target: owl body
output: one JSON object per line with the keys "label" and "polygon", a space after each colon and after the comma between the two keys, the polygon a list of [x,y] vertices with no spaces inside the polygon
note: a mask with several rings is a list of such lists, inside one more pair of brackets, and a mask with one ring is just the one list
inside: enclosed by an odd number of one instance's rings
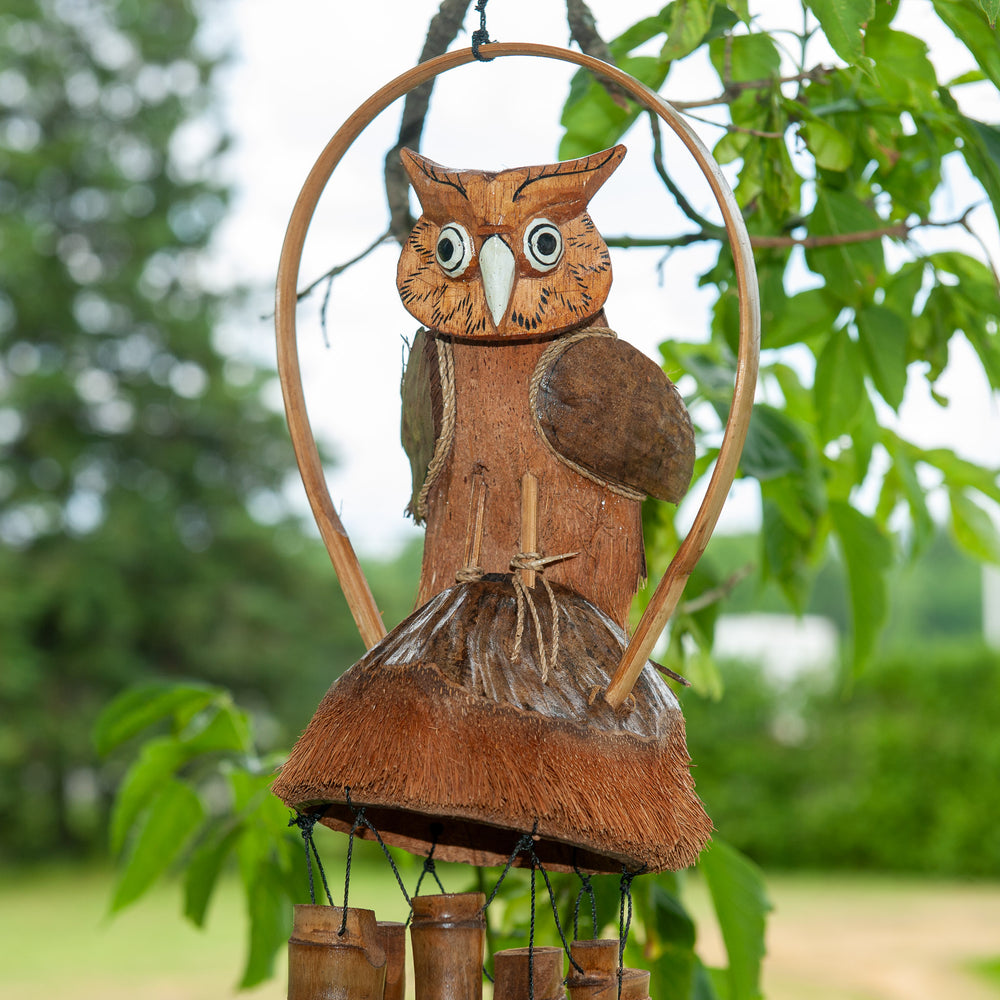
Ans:
{"label": "owl body", "polygon": [[[426,325],[404,382],[404,439],[415,477],[410,512],[428,525],[418,605],[473,569],[504,574],[524,551],[522,482],[529,473],[539,482],[535,552],[556,560],[545,569],[546,578],[572,588],[625,627],[632,598],[645,575],[640,502],[647,493],[677,501],[687,485],[693,461],[693,433],[680,397],[658,367],[609,331],[602,308],[611,286],[611,257],[587,210],[588,201],[620,163],[626,150],[620,146],[579,160],[494,173],[450,170],[405,149],[402,156],[424,210],[401,253],[396,283],[404,306]],[[407,410],[426,410],[422,426]]]}

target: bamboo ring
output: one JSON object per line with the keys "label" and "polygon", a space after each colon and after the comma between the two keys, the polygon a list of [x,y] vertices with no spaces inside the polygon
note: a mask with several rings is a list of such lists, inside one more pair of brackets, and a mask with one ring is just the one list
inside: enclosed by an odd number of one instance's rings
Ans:
{"label": "bamboo ring", "polygon": [[[708,150],[676,110],[646,86],[614,66],[573,50],[532,43],[493,43],[481,48],[489,57],[530,56],[576,64],[617,84],[671,128],[696,160],[720,208],[734,257],[739,297],[740,333],[733,401],[709,486],[690,530],[654,592],[604,696],[615,707],[627,697],[678,602],[688,577],[706,548],[735,475],[749,425],[759,361],[760,329],[759,295],[750,239],[732,190]],[[317,159],[300,192],[287,229],[278,267],[275,316],[279,373],[288,424],[298,465],[311,508],[364,643],[370,648],[386,633],[368,584],[329,493],[305,405],[297,347],[295,322],[299,268],[307,231],[324,188],[347,150],[372,120],[396,100],[443,73],[474,61],[472,49],[461,49],[421,63],[391,81],[365,101],[341,126]]]}

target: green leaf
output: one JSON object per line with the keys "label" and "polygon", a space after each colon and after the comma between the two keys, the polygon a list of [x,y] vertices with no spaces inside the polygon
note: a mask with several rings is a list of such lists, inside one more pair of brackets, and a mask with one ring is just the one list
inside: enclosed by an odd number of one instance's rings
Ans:
{"label": "green leaf", "polygon": [[821,440],[828,441],[850,432],[858,417],[858,398],[865,393],[864,378],[858,346],[849,336],[846,330],[839,330],[832,334],[817,359],[814,383],[814,400]]}
{"label": "green leaf", "polygon": [[175,779],[170,779],[163,784],[152,804],[140,834],[116,883],[111,904],[111,912],[117,912],[143,895],[181,852],[204,819],[204,812],[197,794],[187,785]]}
{"label": "green leaf", "polygon": [[789,297],[784,307],[771,323],[764,327],[762,334],[762,348],[773,349],[807,341],[831,333],[839,314],[839,306],[824,288],[812,288]]}
{"label": "green leaf", "polygon": [[713,65],[722,83],[766,80],[777,77],[780,71],[780,58],[777,48],[769,35],[761,33],[735,35],[713,40],[709,47],[709,54]]}
{"label": "green leaf", "polygon": [[193,853],[185,869],[184,886],[184,916],[199,928],[203,926],[212,895],[225,862],[234,849],[243,828],[238,825],[223,832],[215,834],[202,843]]}
{"label": "green leaf", "polygon": [[676,0],[668,6],[670,14],[666,40],[660,52],[660,58],[665,61],[680,59],[694,51],[703,40],[711,27],[714,0]]}
{"label": "green leaf", "polygon": [[848,577],[853,630],[852,665],[855,672],[859,672],[867,662],[873,652],[876,639],[886,617],[888,606],[888,591],[887,574],[893,563],[893,544],[873,520],[842,501],[832,501],[829,508],[834,530],[838,538]]}
{"label": "green leaf", "polygon": [[109,836],[111,851],[117,855],[122,849],[129,831],[139,815],[166,781],[172,777],[185,758],[184,748],[173,738],[165,737],[152,740],[143,745],[138,758],[129,769],[117,792],[110,822]]}
{"label": "green leaf", "polygon": [[708,848],[700,856],[698,866],[706,880],[725,945],[729,961],[726,977],[728,988],[728,1000],[754,1000],[762,996],[760,985],[761,962],[765,952],[766,914],[773,908],[766,894],[762,873],[750,860],[718,838],[713,838]]}
{"label": "green leaf", "polygon": [[977,560],[1000,564],[1000,537],[996,524],[987,512],[970,498],[966,492],[954,489],[949,491],[952,519],[952,529],[957,543]]}
{"label": "green leaf", "polygon": [[189,718],[207,706],[218,694],[218,690],[203,685],[154,683],[132,688],[113,700],[101,713],[93,731],[93,739],[98,753],[105,755],[149,726],[171,716]]}
{"label": "green leaf", "polygon": [[283,874],[276,866],[268,864],[260,867],[251,881],[245,882],[245,887],[249,926],[247,958],[240,983],[240,989],[249,989],[273,977],[276,955],[284,946],[291,933],[292,923],[292,906],[285,890]]}
{"label": "green leaf", "polygon": [[[880,234],[867,239],[824,247],[811,247],[806,249],[806,259],[811,269],[825,278],[829,290],[845,304],[860,303],[885,270]],[[865,233],[873,233],[885,228],[886,222],[859,198],[849,192],[818,185],[817,200],[808,224],[809,234],[813,236],[839,236],[850,238]]]}
{"label": "green leaf", "polygon": [[883,306],[874,305],[865,307],[856,315],[860,341],[874,384],[885,401],[896,411],[902,403],[907,380],[907,362],[908,332],[906,323],[900,315]]}
{"label": "green leaf", "polygon": [[802,129],[802,135],[807,147],[812,154],[818,166],[824,169],[839,172],[845,171],[852,164],[854,152],[852,145],[844,135],[819,117],[810,117]]}
{"label": "green leaf", "polygon": [[979,5],[987,16],[991,28],[995,29],[997,21],[1000,16],[1000,0],[979,0]]}
{"label": "green leaf", "polygon": [[875,0],[808,0],[808,6],[817,18],[823,31],[835,52],[850,65],[860,64],[864,54],[864,39],[863,30],[875,13]]}
{"label": "green leaf", "polygon": [[696,957],[693,950],[695,939],[695,924],[677,897],[657,881],[652,884],[650,892],[652,919],[647,921],[647,960],[652,959],[649,967],[651,975],[650,994],[660,997],[678,996],[687,998],[691,992],[695,973]]}
{"label": "green leaf", "polygon": [[740,463],[742,474],[753,476],[762,482],[792,473],[803,473],[805,466],[804,454],[806,445],[801,429],[782,412],[765,404],[754,404],[751,419]]}
{"label": "green leaf", "polygon": [[997,16],[997,0],[987,0],[989,6],[977,3],[973,0],[933,0],[934,10],[959,41],[969,49],[978,65],[989,77],[996,87],[1000,87],[1000,48],[995,31],[995,23]]}

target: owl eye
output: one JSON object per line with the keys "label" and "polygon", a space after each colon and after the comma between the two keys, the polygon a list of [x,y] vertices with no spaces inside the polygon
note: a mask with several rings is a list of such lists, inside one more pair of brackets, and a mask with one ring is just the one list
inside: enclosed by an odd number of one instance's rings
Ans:
{"label": "owl eye", "polygon": [[446,274],[452,277],[460,276],[467,268],[472,260],[473,252],[472,242],[466,229],[460,223],[451,223],[442,228],[438,237],[435,254],[437,262]]}
{"label": "owl eye", "polygon": [[541,272],[551,270],[559,261],[563,251],[563,240],[559,229],[546,219],[538,219],[529,225],[524,236],[524,253],[532,267]]}

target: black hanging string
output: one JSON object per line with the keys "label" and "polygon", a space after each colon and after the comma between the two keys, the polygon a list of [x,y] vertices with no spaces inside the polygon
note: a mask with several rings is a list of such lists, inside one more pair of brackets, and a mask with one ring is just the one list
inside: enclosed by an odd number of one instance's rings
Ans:
{"label": "black hanging string", "polygon": [[473,31],[471,38],[472,52],[475,59],[479,61],[492,61],[495,57],[482,55],[479,46],[495,42],[489,35],[486,25],[486,6],[489,0],[477,0],[475,10],[480,16],[480,27]]}
{"label": "black hanging string", "polygon": [[[351,852],[355,831],[362,826],[370,831],[388,861],[403,896],[408,905],[411,900],[397,866],[388,848],[377,829],[367,817],[365,807],[355,807],[351,801],[350,786],[345,786],[345,800],[354,817],[354,821],[349,839],[347,866],[347,881],[350,877],[350,870]],[[345,922],[346,920],[346,887],[345,889]]]}
{"label": "black hanging string", "polygon": [[581,887],[577,895],[574,907],[573,922],[573,934],[574,940],[580,940],[578,927],[579,921],[579,913],[584,895],[589,895],[592,924],[592,938],[596,939],[598,931],[597,924],[597,914],[595,890],[592,884],[592,875],[586,875],[582,872],[574,861],[574,871],[581,882]]}
{"label": "black hanging string", "polygon": [[624,969],[624,953],[633,913],[633,903],[631,889],[633,880],[645,870],[645,866],[632,872],[623,867],[620,883],[619,930],[618,998],[621,1000],[623,973]]}
{"label": "black hanging string", "polygon": [[[496,896],[502,883],[519,855],[526,854],[531,868],[531,932],[533,937],[535,916],[535,870],[541,873],[547,889],[555,923],[564,951],[573,967],[583,976],[584,970],[573,957],[559,918],[558,908],[550,880],[534,848],[537,820],[530,834],[524,834],[518,841],[492,891],[480,911],[484,914]],[[533,954],[529,954],[529,974],[532,968]]]}
{"label": "black hanging string", "polygon": [[297,826],[300,831],[304,844],[310,899],[311,903],[315,905],[316,901],[312,862],[314,856],[316,865],[329,903],[332,907],[333,902],[321,860],[314,841],[313,830],[321,816],[321,812],[304,813],[298,812],[288,821],[288,827]]}
{"label": "black hanging string", "polygon": [[436,865],[433,857],[439,837],[443,831],[443,826],[438,823],[433,823],[430,828],[432,838],[430,850],[423,863],[423,868],[412,895],[419,895],[422,882],[426,875],[430,875],[437,884],[443,894],[445,889],[436,871]]}
{"label": "black hanging string", "polygon": [[530,912],[529,935],[528,970],[529,1000],[535,1000],[534,979],[534,952],[536,909],[536,859],[533,849],[531,855],[530,888]]}

